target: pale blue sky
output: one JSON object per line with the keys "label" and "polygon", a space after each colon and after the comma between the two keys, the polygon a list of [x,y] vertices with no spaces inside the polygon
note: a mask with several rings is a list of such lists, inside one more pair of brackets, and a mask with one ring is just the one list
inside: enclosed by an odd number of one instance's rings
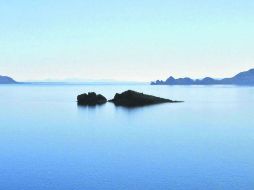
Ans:
{"label": "pale blue sky", "polygon": [[221,77],[230,76],[240,71],[254,67],[254,0],[248,0],[135,0],[32,0],[0,0],[0,74],[12,76],[19,80],[34,80],[52,78],[56,79],[73,78],[96,79],[107,79],[148,81],[156,79],[164,79],[171,75],[178,77],[187,76],[198,78],[205,76]]}

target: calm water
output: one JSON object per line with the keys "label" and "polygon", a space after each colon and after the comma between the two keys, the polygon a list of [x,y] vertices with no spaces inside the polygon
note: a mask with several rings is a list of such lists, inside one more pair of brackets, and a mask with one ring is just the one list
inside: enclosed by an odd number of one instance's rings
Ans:
{"label": "calm water", "polygon": [[[175,87],[142,85],[126,86],[98,85],[94,86],[68,85],[51,86],[21,85],[1,85],[0,93],[0,189],[9,190],[150,190],[254,190],[254,87],[214,86],[208,87],[196,86],[188,87],[182,86]],[[93,91],[104,94],[108,98],[112,98],[115,92],[121,92],[128,89],[132,89],[176,100],[184,100],[186,103],[176,104],[165,104],[134,109],[127,109],[116,107],[112,104],[94,107],[77,107],[75,100],[77,94],[84,92]]]}

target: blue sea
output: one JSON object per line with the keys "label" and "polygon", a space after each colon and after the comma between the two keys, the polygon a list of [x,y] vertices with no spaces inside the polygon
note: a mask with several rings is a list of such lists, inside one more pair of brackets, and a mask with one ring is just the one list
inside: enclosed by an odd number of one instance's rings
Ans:
{"label": "blue sea", "polygon": [[[254,87],[224,86],[161,86],[139,85],[24,85],[0,85],[0,190],[7,190],[254,190]],[[111,102],[101,106],[91,107],[79,107],[76,103],[76,96],[82,93],[93,91],[104,94],[109,100],[117,92],[122,92],[129,89],[136,90],[145,93],[175,100],[183,100],[185,103],[165,104],[130,109],[114,106]]]}

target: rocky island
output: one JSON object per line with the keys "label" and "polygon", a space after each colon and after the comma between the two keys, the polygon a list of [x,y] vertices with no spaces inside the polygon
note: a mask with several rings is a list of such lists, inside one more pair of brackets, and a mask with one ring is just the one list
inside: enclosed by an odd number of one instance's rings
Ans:
{"label": "rocky island", "polygon": [[78,105],[90,106],[103,104],[107,102],[107,100],[103,95],[94,93],[95,92],[89,92],[87,95],[86,93],[84,94],[78,95],[77,100]]}
{"label": "rocky island", "polygon": [[176,103],[181,101],[175,101],[158,97],[137,92],[135,91],[129,90],[119,94],[117,93],[114,97],[114,99],[108,101],[113,103],[117,106],[132,107],[134,107],[143,106],[156,104],[165,103]]}

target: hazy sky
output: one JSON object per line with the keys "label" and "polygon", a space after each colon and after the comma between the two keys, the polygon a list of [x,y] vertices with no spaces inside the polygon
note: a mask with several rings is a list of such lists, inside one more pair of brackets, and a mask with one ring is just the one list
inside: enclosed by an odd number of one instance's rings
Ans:
{"label": "hazy sky", "polygon": [[72,78],[95,79],[107,79],[148,81],[156,79],[164,79],[171,75],[178,77],[187,76],[198,78],[205,76],[221,77],[230,76],[240,71],[254,67],[254,0],[248,0],[0,0],[0,75],[9,75],[19,80],[44,79],[51,78],[55,79]]}

